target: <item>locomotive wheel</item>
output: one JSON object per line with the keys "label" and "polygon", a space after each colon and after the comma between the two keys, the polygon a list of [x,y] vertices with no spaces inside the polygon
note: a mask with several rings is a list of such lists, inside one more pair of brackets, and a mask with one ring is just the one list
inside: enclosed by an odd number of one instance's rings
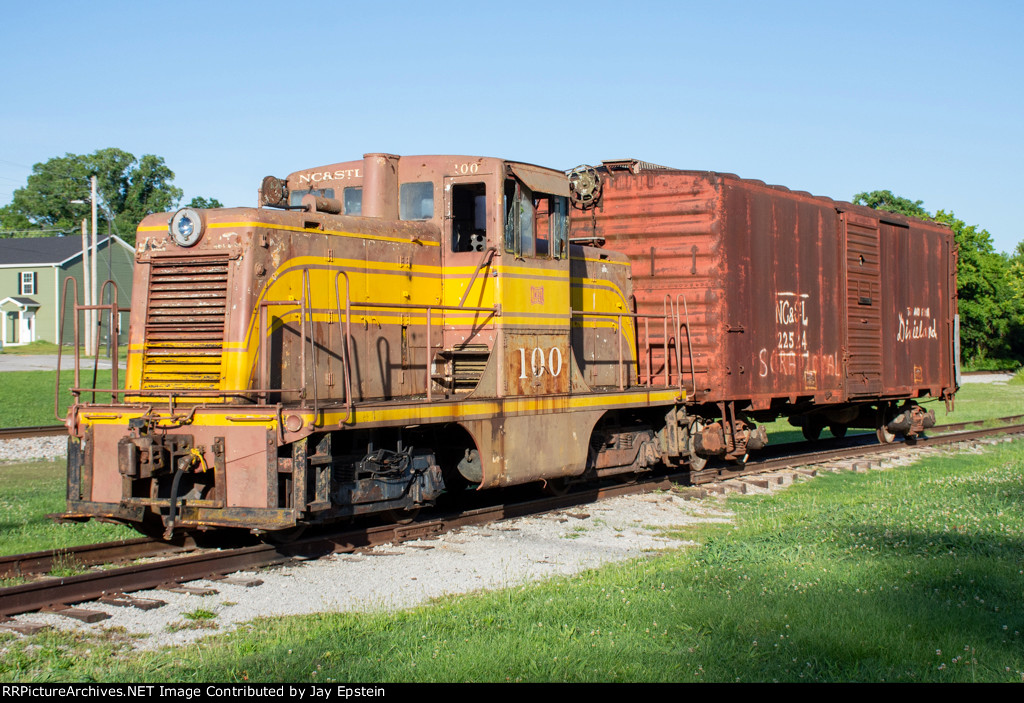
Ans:
{"label": "locomotive wheel", "polygon": [[282,530],[277,530],[265,533],[263,537],[266,542],[276,545],[286,545],[296,541],[303,535],[307,528],[307,525],[298,525],[294,527]]}
{"label": "locomotive wheel", "polygon": [[809,441],[817,441],[820,437],[822,426],[817,424],[804,424],[801,429],[804,437]]}
{"label": "locomotive wheel", "polygon": [[553,497],[559,497],[565,495],[569,489],[569,481],[565,478],[553,478],[544,481],[542,492],[546,495]]}
{"label": "locomotive wheel", "polygon": [[381,513],[381,518],[386,522],[390,522],[403,525],[412,523],[416,518],[420,512],[420,508],[414,508],[412,509],[390,509]]}
{"label": "locomotive wheel", "polygon": [[847,431],[847,425],[840,425],[834,424],[829,427],[831,435],[837,438],[841,438],[845,436]]}

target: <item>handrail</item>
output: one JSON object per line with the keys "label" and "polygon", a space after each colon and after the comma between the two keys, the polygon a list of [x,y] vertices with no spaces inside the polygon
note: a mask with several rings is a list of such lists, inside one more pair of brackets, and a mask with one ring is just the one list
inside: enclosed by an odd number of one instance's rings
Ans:
{"label": "handrail", "polygon": [[497,251],[496,247],[491,246],[485,251],[472,276],[459,304],[459,308],[461,308],[469,294],[481,269],[484,267],[485,263],[488,265],[493,258]]}
{"label": "handrail", "polygon": [[337,310],[340,324],[342,318],[341,311],[341,299],[338,284],[339,278],[344,276],[345,282],[345,324],[342,359],[344,375],[345,402],[346,414],[343,424],[350,424],[353,415],[352,404],[350,358],[351,330],[351,319],[350,280],[347,272],[339,270],[335,277],[335,289]]}
{"label": "handrail", "polygon": [[[317,358],[315,336],[313,325],[313,314],[310,308],[312,303],[309,269],[307,266],[303,271],[303,293],[302,297],[304,314],[302,324],[303,336],[305,336],[305,313],[309,313],[309,333],[310,353],[312,364],[314,426],[319,426],[319,407],[317,371]],[[306,388],[305,377],[305,348],[303,344],[303,372],[302,387]]]}
{"label": "handrail", "polygon": [[[678,315],[678,304],[680,299],[682,300],[686,323],[676,327],[681,330],[685,326],[688,351],[692,389],[694,396],[696,392],[695,367],[694,362],[688,310],[685,295],[681,293],[676,297],[676,311]],[[681,362],[679,366],[680,374],[680,384],[682,388],[682,370]]]}
{"label": "handrail", "polygon": [[[671,294],[666,294],[663,301],[664,323],[663,333],[664,355],[664,359],[666,375],[665,384],[667,389],[671,384],[671,374],[669,348],[668,320],[672,310]],[[673,323],[676,318],[673,317]]]}
{"label": "handrail", "polygon": [[[64,326],[67,308],[67,294],[69,285],[74,284],[73,290],[73,309],[75,313],[73,322],[75,358],[74,373],[74,387],[80,386],[79,365],[79,351],[78,338],[79,334],[78,323],[78,313],[77,280],[69,276],[65,281],[61,296],[61,306],[58,342],[57,368],[54,401],[55,399],[54,410],[55,416],[58,421],[64,421],[68,418],[59,416],[60,381],[63,344]],[[77,396],[72,389],[72,393],[77,405]]]}
{"label": "handrail", "polygon": [[[108,279],[101,285],[99,300],[103,300],[108,284],[112,286],[111,301],[109,305],[108,339],[111,352],[111,387],[118,388],[118,378],[119,374],[118,345],[119,330],[115,324],[115,318],[119,310],[118,303],[118,296],[119,290],[117,285],[112,279]],[[97,330],[97,345],[93,348],[98,349],[99,324]],[[98,367],[98,359],[99,355],[97,352],[96,357]],[[111,401],[116,402],[113,396]]]}
{"label": "handrail", "polygon": [[[501,304],[489,308],[411,303],[352,302],[350,295],[350,281],[346,272],[338,271],[335,277],[336,307],[340,318],[341,312],[341,299],[338,281],[343,275],[346,281],[345,296],[345,340],[343,352],[343,363],[345,374],[345,391],[346,425],[350,422],[353,415],[353,404],[351,388],[351,369],[350,350],[352,309],[376,309],[423,310],[426,314],[426,334],[425,391],[427,402],[432,401],[432,383],[430,364],[432,313],[436,311],[482,312],[501,316]],[[309,320],[312,352],[315,370],[315,343],[312,332],[314,307],[306,305],[307,293],[310,289],[307,274],[308,269],[304,269],[303,300],[287,300],[261,301],[259,354],[262,360],[260,367],[260,385],[267,386],[267,355],[265,351],[265,340],[268,335],[268,323],[265,308],[272,306],[300,305],[302,344],[302,359],[303,373],[299,380],[305,389],[305,321]],[[314,370],[314,412],[319,413],[318,397]],[[263,401],[264,393],[281,392],[274,389],[262,389],[256,392],[250,389],[249,393],[258,393]]]}
{"label": "handrail", "polygon": [[[78,280],[70,276],[65,281],[61,296],[61,306],[58,339],[57,371],[55,385],[55,417],[59,420],[66,420],[59,415],[60,381],[63,350],[64,331],[67,309],[67,294],[69,285],[73,292],[73,300],[72,309],[74,313],[73,325],[74,335],[73,343],[75,351],[74,384],[71,390],[74,404],[78,404],[79,396],[83,393],[91,393],[93,403],[96,403],[96,394],[110,392],[112,402],[117,402],[119,379],[119,363],[117,338],[115,320],[117,313],[131,309],[120,307],[118,301],[119,288],[114,280],[108,279],[101,286],[99,299],[102,300],[108,286],[112,287],[111,300],[110,304],[78,305],[77,286]],[[87,388],[81,385],[80,347],[79,342],[80,333],[78,313],[91,310],[106,311],[109,315],[109,335],[114,335],[110,345],[111,378],[113,389],[97,389],[99,352],[99,339],[102,323],[98,315],[94,338],[96,353],[94,357],[92,386]]]}
{"label": "handrail", "polygon": [[[624,379],[625,367],[622,345],[622,339],[624,335],[622,325],[622,318],[644,319],[647,332],[649,333],[648,319],[662,319],[667,332],[668,320],[668,312],[661,315],[654,313],[636,313],[606,312],[575,310],[570,310],[571,317],[617,317],[618,330],[619,374],[619,389],[624,391],[625,383]],[[666,333],[666,379],[665,388],[671,387],[667,337]],[[652,375],[651,364],[648,359],[648,386],[650,386]],[[639,357],[635,360],[639,368]],[[682,394],[684,390],[681,386],[680,390]],[[637,331],[634,326],[634,335]]]}

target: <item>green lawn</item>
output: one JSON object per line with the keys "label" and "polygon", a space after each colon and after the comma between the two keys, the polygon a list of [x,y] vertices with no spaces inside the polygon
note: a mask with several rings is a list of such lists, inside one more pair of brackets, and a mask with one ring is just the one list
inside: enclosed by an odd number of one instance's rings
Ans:
{"label": "green lawn", "polygon": [[47,514],[64,512],[66,508],[66,461],[36,462],[0,465],[0,554],[12,554],[51,549],[140,536],[135,531],[125,527],[99,522],[58,524],[47,518]]}
{"label": "green lawn", "polygon": [[[935,400],[924,401],[922,405],[927,409],[934,409],[937,427],[941,425],[1017,415],[1024,415],[1024,382],[1017,382],[1016,378],[1008,384],[968,383],[962,386],[956,395],[953,413],[947,413],[943,402]],[[765,425],[771,445],[804,440],[801,429],[793,427],[784,418]],[[865,429],[851,429],[850,432],[869,432]],[[827,429],[822,432],[823,437],[830,436]]]}
{"label": "green lawn", "polygon": [[[52,425],[58,422],[54,410],[54,395],[57,371],[9,371],[0,373],[0,427],[18,427]],[[62,420],[71,399],[70,389],[74,380],[74,371],[61,371],[61,396],[60,411]],[[96,388],[111,388],[111,375],[109,370],[98,370]],[[81,383],[83,387],[92,387],[92,370],[81,370]],[[124,383],[124,369],[119,374],[120,385]],[[101,403],[104,397],[97,394],[97,398]],[[89,400],[91,395],[83,397]]]}

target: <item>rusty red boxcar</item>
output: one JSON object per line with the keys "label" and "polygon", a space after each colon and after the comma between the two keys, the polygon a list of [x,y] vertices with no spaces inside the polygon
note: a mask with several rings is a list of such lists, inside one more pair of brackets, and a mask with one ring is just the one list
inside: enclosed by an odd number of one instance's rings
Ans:
{"label": "rusty red boxcar", "polygon": [[[786,416],[814,439],[826,425],[839,436],[850,426],[875,427],[882,441],[891,441],[896,433],[912,436],[934,423],[934,412],[926,413],[911,400],[926,397],[950,400],[958,385],[957,254],[951,230],[940,225],[722,173],[676,170],[636,160],[621,160],[574,172],[581,209],[573,210],[571,238],[624,253],[631,259],[636,310],[642,314],[670,312],[673,326],[638,325],[638,374],[649,383],[667,376],[680,379],[698,416],[725,419],[720,431],[704,438],[713,450],[750,424],[743,420]],[[742,459],[746,448],[739,432],[725,454]]]}

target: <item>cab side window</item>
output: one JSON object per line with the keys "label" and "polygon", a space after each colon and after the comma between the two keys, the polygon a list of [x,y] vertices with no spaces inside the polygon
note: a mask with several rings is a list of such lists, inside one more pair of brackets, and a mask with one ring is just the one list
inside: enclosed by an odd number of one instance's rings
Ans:
{"label": "cab side window", "polygon": [[549,258],[562,259],[568,255],[568,202],[566,197],[534,192],[517,180],[508,178],[505,187],[505,221],[504,244],[505,250],[521,258]]}
{"label": "cab side window", "polygon": [[475,183],[463,184],[452,185],[451,195],[452,199],[452,252],[483,251],[486,247],[486,187],[484,183]]}
{"label": "cab side window", "polygon": [[343,198],[344,214],[357,216],[361,215],[362,195],[362,187],[348,187],[343,189]]}
{"label": "cab side window", "polygon": [[433,182],[412,182],[400,184],[400,220],[428,220],[433,218],[434,214]]}

